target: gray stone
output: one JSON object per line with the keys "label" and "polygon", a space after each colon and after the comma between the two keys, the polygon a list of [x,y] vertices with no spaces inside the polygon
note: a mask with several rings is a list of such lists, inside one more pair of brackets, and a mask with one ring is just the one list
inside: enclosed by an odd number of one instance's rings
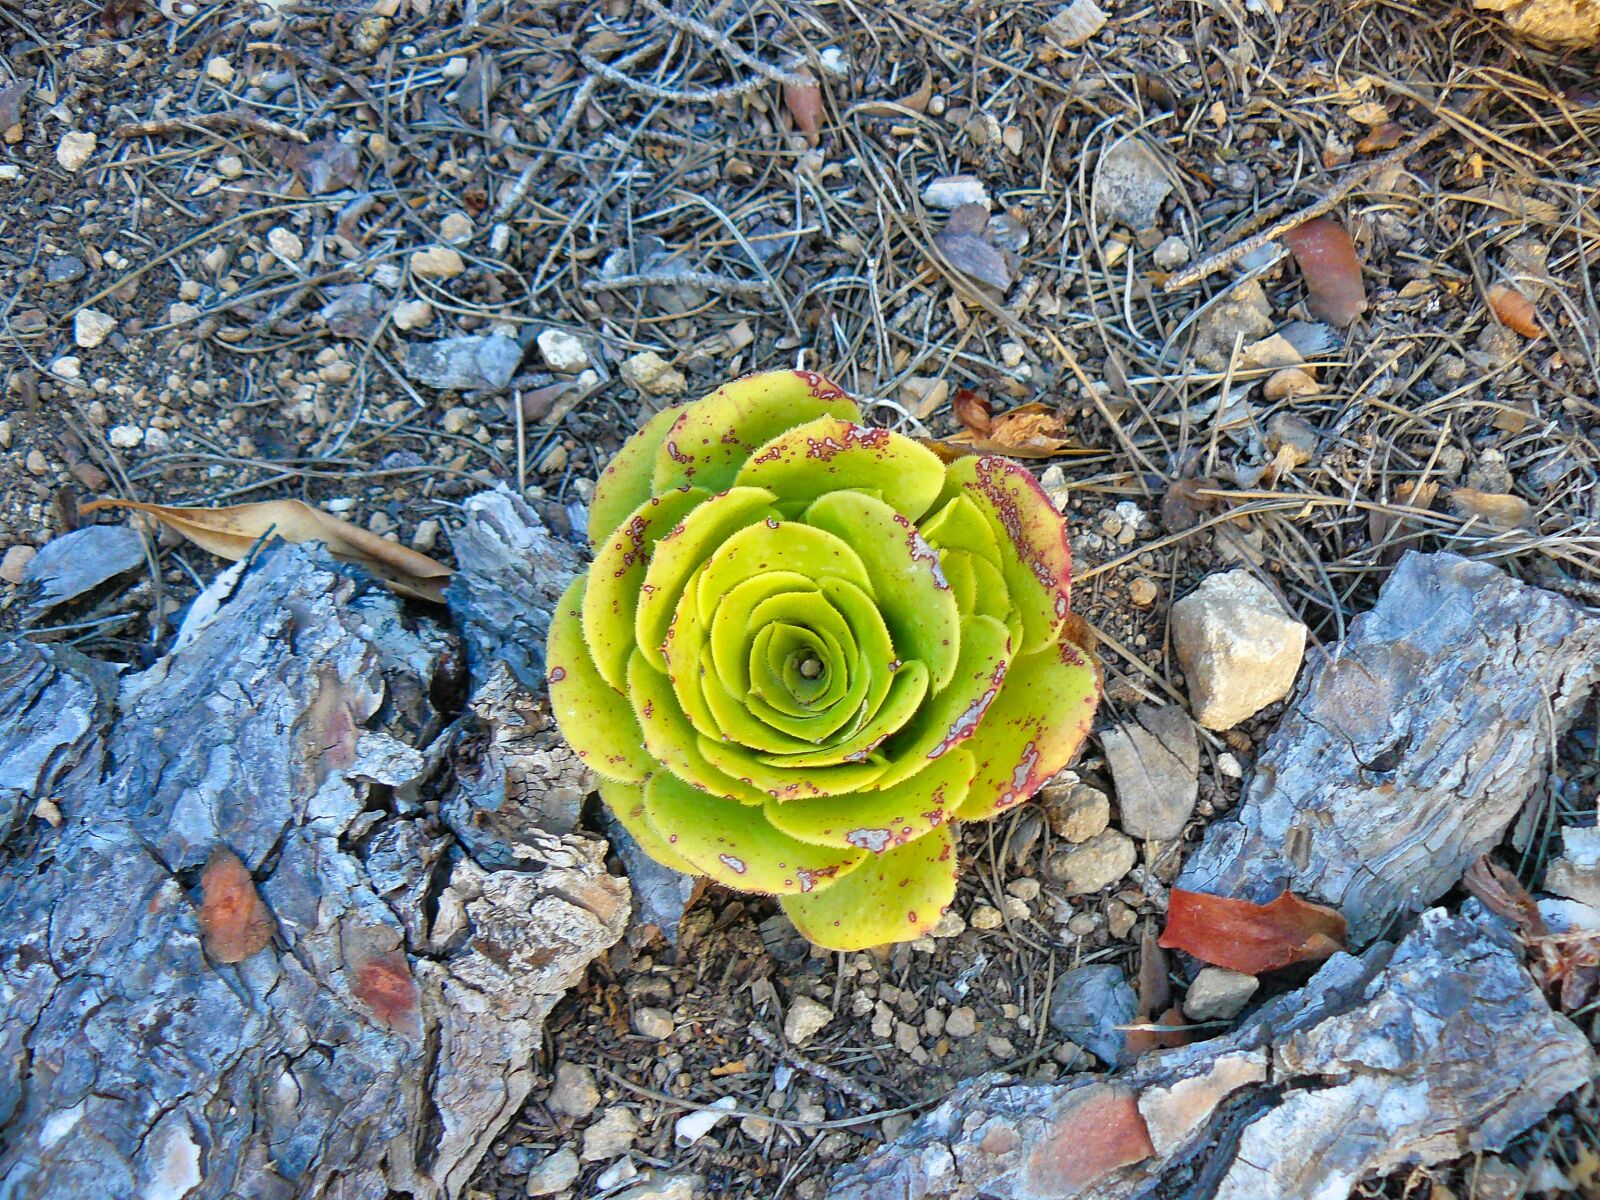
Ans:
{"label": "gray stone", "polygon": [[83,261],[76,256],[66,255],[52,259],[45,267],[46,281],[52,284],[63,284],[76,282],[85,276],[87,269]]}
{"label": "gray stone", "polygon": [[1094,893],[1118,881],[1132,869],[1137,859],[1135,842],[1122,832],[1108,828],[1081,844],[1052,855],[1047,865],[1048,872],[1063,884],[1064,891],[1070,896]]}
{"label": "gray stone", "polygon": [[1094,172],[1093,197],[1098,220],[1122,224],[1134,230],[1143,230],[1156,224],[1162,204],[1173,186],[1160,156],[1141,137],[1130,135],[1115,143],[1101,154]]}
{"label": "gray stone", "polygon": [[1083,843],[1108,828],[1110,818],[1110,800],[1106,793],[1088,784],[1079,782],[1068,786],[1052,785],[1042,794],[1041,801],[1053,832],[1071,843]]}
{"label": "gray stone", "polygon": [[1075,1044],[1108,1064],[1118,1064],[1126,1056],[1126,1033],[1116,1027],[1134,1022],[1137,1011],[1137,997],[1120,967],[1112,964],[1093,964],[1068,970],[1058,979],[1050,1001],[1048,1016],[1050,1026]]}
{"label": "gray stone", "polygon": [[834,1014],[828,1006],[808,996],[797,996],[790,1004],[784,1023],[784,1034],[787,1041],[793,1046],[803,1046],[832,1020]]}
{"label": "gray stone", "polygon": [[638,1135],[639,1121],[632,1109],[621,1104],[607,1109],[598,1120],[585,1130],[582,1139],[581,1159],[585,1162],[599,1161],[612,1158],[629,1150]]}
{"label": "gray stone", "polygon": [[923,189],[922,198],[927,207],[947,211],[952,211],[964,205],[979,205],[987,211],[992,207],[986,185],[974,175],[935,176]]}
{"label": "gray stone", "polygon": [[552,1195],[563,1191],[576,1181],[581,1169],[577,1154],[569,1147],[561,1147],[553,1152],[532,1168],[527,1178],[526,1191],[529,1196],[539,1197]]}
{"label": "gray stone", "polygon": [[1116,785],[1120,827],[1132,837],[1167,841],[1179,838],[1194,808],[1198,793],[1199,744],[1194,726],[1182,709],[1173,704],[1160,708],[1144,705],[1135,712],[1135,719],[1107,730],[1101,735],[1102,746]]}
{"label": "gray stone", "polygon": [[21,582],[24,587],[34,589],[33,608],[42,610],[82,595],[120,574],[146,564],[144,539],[127,525],[92,525],[60,536],[45,544],[21,571]]}
{"label": "gray stone", "polygon": [[672,1035],[676,1027],[672,1014],[663,1009],[654,1007],[642,1007],[635,1012],[633,1018],[633,1026],[636,1032],[643,1036],[658,1040],[664,1040]]}
{"label": "gray stone", "polygon": [[414,381],[439,390],[481,390],[497,392],[503,390],[514,376],[522,358],[522,347],[516,340],[499,334],[458,337],[408,345],[404,364],[406,374]]}
{"label": "gray stone", "polygon": [[600,1096],[592,1071],[588,1067],[563,1061],[557,1063],[554,1083],[547,1101],[548,1107],[557,1114],[580,1119],[589,1115],[598,1107]]}
{"label": "gray stone", "polygon": [[1205,966],[1198,971],[1190,985],[1183,1002],[1183,1012],[1195,1021],[1228,1020],[1239,1014],[1259,987],[1259,980],[1254,976],[1214,966]]}
{"label": "gray stone", "polygon": [[1240,569],[1208,576],[1195,591],[1172,605],[1170,620],[1174,648],[1186,676],[1195,720],[1209,729],[1228,729],[1289,694],[1303,658],[1307,628],[1287,613],[1271,590],[1247,570]]}
{"label": "gray stone", "polygon": [[320,311],[330,333],[337,337],[365,340],[375,335],[380,327],[388,302],[387,297],[374,285],[361,283],[329,288],[330,298]]}

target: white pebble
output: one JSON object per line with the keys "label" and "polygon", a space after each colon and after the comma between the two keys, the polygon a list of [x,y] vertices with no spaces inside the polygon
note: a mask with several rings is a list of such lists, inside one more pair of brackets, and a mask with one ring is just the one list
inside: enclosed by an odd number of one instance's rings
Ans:
{"label": "white pebble", "polygon": [[727,1117],[727,1113],[736,1107],[736,1099],[731,1096],[725,1096],[712,1103],[709,1108],[691,1112],[678,1119],[674,1127],[674,1143],[681,1149],[691,1146]]}
{"label": "white pebble", "polygon": [[402,302],[395,307],[393,319],[394,323],[400,330],[409,331],[424,327],[433,320],[434,313],[429,303],[424,300],[416,299]]}
{"label": "white pebble", "polygon": [[51,373],[61,379],[74,381],[81,378],[81,360],[76,356],[63,356],[53,361],[50,366]]}
{"label": "white pebble", "polygon": [[288,265],[297,264],[304,255],[303,241],[295,234],[286,228],[279,226],[270,230],[267,236],[267,241],[269,248],[275,256]]}
{"label": "white pebble", "polygon": [[235,75],[235,70],[229,61],[221,56],[214,56],[207,62],[205,70],[207,77],[213,81],[225,87],[233,82]]}
{"label": "white pebble", "polygon": [[125,424],[112,427],[109,432],[109,439],[113,447],[120,449],[132,449],[142,444],[144,435],[142,429],[133,425]]}
{"label": "white pebble", "polygon": [[70,131],[64,134],[58,143],[56,150],[56,158],[60,166],[69,172],[75,173],[84,166],[95,149],[97,138],[93,132]]}
{"label": "white pebble", "polygon": [[100,346],[117,326],[118,322],[115,317],[92,309],[80,309],[74,317],[74,340],[79,348],[90,349]]}

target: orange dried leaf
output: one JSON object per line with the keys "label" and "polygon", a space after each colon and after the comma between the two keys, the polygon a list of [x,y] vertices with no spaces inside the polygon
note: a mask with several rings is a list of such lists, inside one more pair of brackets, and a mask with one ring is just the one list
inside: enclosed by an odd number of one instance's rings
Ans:
{"label": "orange dried leaf", "polygon": [[1305,279],[1308,293],[1307,307],[1315,318],[1341,328],[1350,325],[1368,306],[1360,266],[1351,236],[1338,221],[1328,217],[1318,217],[1283,234],[1283,240],[1293,254]]}
{"label": "orange dried leaf", "polygon": [[1497,319],[1504,325],[1531,340],[1537,340],[1543,336],[1543,330],[1538,323],[1536,310],[1532,302],[1515,288],[1502,284],[1494,284],[1487,289],[1486,298]]}
{"label": "orange dried leaf", "polygon": [[990,432],[982,447],[985,453],[997,453],[1018,458],[1047,458],[1079,446],[1078,442],[1070,435],[1064,422],[1053,407],[1039,402],[1020,407],[992,420]]}
{"label": "orange dried leaf", "polygon": [[988,403],[984,397],[971,389],[958,388],[952,399],[952,408],[957,418],[965,429],[971,433],[980,437],[989,436],[992,426]]}
{"label": "orange dried leaf", "polygon": [[1287,890],[1267,905],[1173,888],[1170,899],[1167,926],[1159,942],[1163,948],[1182,949],[1204,962],[1249,974],[1259,974],[1298,962],[1324,959],[1345,947],[1346,920],[1334,909],[1304,900]]}
{"label": "orange dried leaf", "polygon": [[799,67],[792,73],[806,82],[801,84],[784,84],[783,89],[784,100],[797,128],[805,135],[808,145],[813,147],[818,146],[823,115],[823,101],[820,88],[809,68]]}
{"label": "orange dried leaf", "polygon": [[108,498],[82,504],[78,511],[85,515],[106,508],[125,508],[149,514],[204,549],[233,562],[245,556],[263,537],[276,536],[291,542],[321,541],[336,559],[361,565],[398,593],[441,604],[451,569],[420,553],[296,500],[279,500],[217,508],[183,508]]}
{"label": "orange dried leaf", "polygon": [[210,856],[201,874],[201,902],[198,919],[204,949],[211,958],[224,963],[240,963],[265,948],[271,939],[275,925],[259,894],[249,871],[238,857],[226,847],[218,847]]}
{"label": "orange dried leaf", "polygon": [[1379,125],[1359,141],[1356,146],[1357,152],[1368,153],[1390,150],[1399,145],[1406,135],[1406,128],[1399,123],[1390,121]]}
{"label": "orange dried leaf", "polygon": [[1533,509],[1524,499],[1507,493],[1490,493],[1467,487],[1458,487],[1449,494],[1449,502],[1461,515],[1476,518],[1504,529],[1525,528],[1532,529],[1535,525]]}

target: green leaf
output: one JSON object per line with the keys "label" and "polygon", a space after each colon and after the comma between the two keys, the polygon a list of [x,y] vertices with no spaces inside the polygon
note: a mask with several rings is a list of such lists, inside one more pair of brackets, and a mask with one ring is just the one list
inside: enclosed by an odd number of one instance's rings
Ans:
{"label": "green leaf", "polygon": [[597,555],[590,568],[583,612],[583,631],[599,673],[612,687],[620,689],[625,685],[627,663],[634,649],[635,614],[640,592],[656,542],[710,497],[699,489],[684,489],[649,498],[630,513]]}
{"label": "green leaf", "polygon": [[962,626],[960,656],[951,683],[941,692],[927,700],[904,729],[883,748],[890,765],[877,781],[877,787],[888,788],[910,777],[970,737],[999,692],[1010,658],[1010,637],[1002,623],[986,616],[967,617]]}
{"label": "green leaf", "polygon": [[922,837],[869,859],[825,891],[781,898],[780,904],[802,934],[814,943],[830,950],[853,951],[924,936],[929,933],[955,897],[957,858],[950,826],[943,824]]}
{"label": "green leaf", "polygon": [[856,548],[869,573],[880,611],[891,636],[897,658],[922,661],[929,671],[934,692],[946,686],[955,668],[959,649],[960,612],[935,552],[908,519],[883,502],[856,492],[834,492],[815,501],[806,512],[805,523],[832,533]]}
{"label": "green leaf", "polygon": [[927,520],[921,523],[920,528],[927,541],[938,550],[959,550],[990,563],[998,570],[1002,562],[999,543],[993,530],[975,503],[957,491]]}
{"label": "green leaf", "polygon": [[701,678],[704,697],[712,712],[717,726],[717,735],[739,745],[770,753],[787,754],[805,750],[811,743],[783,732],[763,721],[748,708],[743,700],[732,696],[716,674],[708,650],[704,659],[704,670]]}
{"label": "green leaf", "polygon": [[973,758],[963,749],[955,749],[927,765],[923,770],[891,788],[863,791],[846,796],[787,802],[769,801],[765,813],[775,826],[802,840],[826,845],[860,847],[877,854],[925,835],[931,829],[949,822],[964,800],[974,768]]}
{"label": "green leaf", "polygon": [[740,468],[754,450],[790,428],[825,415],[856,421],[862,416],[854,401],[824,377],[810,372],[776,371],[752,375],[729,383],[699,401],[687,406],[667,433],[656,452],[652,487],[658,493],[686,483],[717,492],[733,485]]}
{"label": "green leaf", "polygon": [[959,814],[961,820],[984,820],[1031,797],[1044,782],[1070,763],[1090,730],[1100,692],[1100,667],[1092,654],[1064,638],[1058,645],[1014,659],[998,695],[965,747],[974,757],[976,768],[971,788]]}
{"label": "green leaf", "polygon": [[866,757],[903,726],[917,709],[928,690],[928,672],[923,663],[914,661],[903,664],[894,673],[888,690],[881,704],[847,737],[819,749],[784,756],[768,755],[765,761],[792,769],[803,769],[848,762]]}
{"label": "green leaf", "polygon": [[904,436],[832,417],[821,417],[783,432],[756,450],[738,473],[737,483],[771,489],[785,504],[814,499],[839,490],[862,489],[875,491],[883,501],[912,521],[921,518],[945,486],[944,466],[934,453]]}
{"label": "green leaf", "polygon": [[749,806],[698,791],[669,773],[654,774],[645,787],[644,811],[655,829],[665,831],[672,850],[714,881],[745,891],[782,895],[821,894],[841,881],[867,857],[864,850],[823,846],[804,842],[781,831],[769,822],[762,808]]}
{"label": "green leaf", "polygon": [[709,559],[695,584],[702,611],[713,611],[717,601],[741,581],[771,572],[797,573],[819,584],[828,577],[847,580],[871,595],[870,578],[864,564],[847,542],[808,525],[769,519],[742,529],[726,540]]}
{"label": "green leaf", "polygon": [[708,762],[725,774],[748,782],[774,799],[785,801],[850,793],[871,785],[883,772],[887,764],[881,756],[876,754],[861,762],[791,769],[775,765],[765,756],[729,742],[718,742],[702,737],[699,741],[699,751]]}
{"label": "green leaf", "polygon": [[628,686],[647,752],[652,758],[699,789],[748,804],[763,803],[770,797],[746,780],[731,775],[712,764],[700,750],[701,737],[692,726],[680,705],[669,676],[652,668],[642,654],[636,652],[629,664]]}
{"label": "green leaf", "polygon": [[1031,474],[1017,464],[990,456],[960,458],[948,465],[946,496],[960,495],[972,501],[999,542],[1001,557],[1000,567],[1012,603],[1020,614],[1024,638],[1019,654],[1037,650],[1053,642],[1069,611],[1071,560],[1065,523]]}
{"label": "green leaf", "polygon": [[660,865],[685,874],[700,875],[695,866],[676,852],[666,837],[653,826],[646,815],[644,805],[645,788],[642,784],[602,781],[599,789],[601,797],[617,820],[633,837],[643,851]]}
{"label": "green leaf", "polygon": [[696,610],[709,612],[709,626],[706,632],[719,676],[730,689],[742,694],[751,687],[750,649],[753,633],[750,616],[758,605],[771,597],[788,593],[816,595],[818,590],[810,579],[798,573],[773,571],[743,580],[715,599],[711,610],[701,610],[697,601]]}
{"label": "green leaf", "polygon": [[642,748],[639,723],[626,697],[606,683],[596,668],[585,642],[581,620],[586,577],[580,575],[573,580],[553,611],[546,651],[547,673],[552,713],[572,749],[600,776],[621,781],[638,782],[657,766]]}
{"label": "green leaf", "polygon": [[684,406],[678,405],[655,414],[624,444],[599,477],[589,507],[589,537],[591,549],[597,552],[616,532],[630,514],[651,497],[651,473],[657,452],[672,425],[683,412]]}
{"label": "green leaf", "polygon": [[[633,632],[639,648],[657,670],[665,668],[664,646],[680,597],[696,571],[715,552],[738,533],[768,528],[765,522],[777,519],[769,506],[774,496],[763,489],[735,488],[705,500],[656,543],[639,589]],[[714,605],[702,603],[700,611],[709,613]]]}

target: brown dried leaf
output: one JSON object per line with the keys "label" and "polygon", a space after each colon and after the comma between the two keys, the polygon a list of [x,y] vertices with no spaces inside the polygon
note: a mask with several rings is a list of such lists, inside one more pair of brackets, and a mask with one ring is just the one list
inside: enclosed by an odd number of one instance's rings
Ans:
{"label": "brown dried leaf", "polygon": [[260,897],[250,873],[241,860],[228,848],[220,846],[214,850],[203,869],[200,882],[201,894],[198,922],[205,951],[211,958],[224,963],[240,963],[269,945],[274,929],[273,920]]}
{"label": "brown dried leaf", "polygon": [[[1413,518],[1374,509],[1368,512],[1369,537],[1374,545],[1382,545],[1389,539],[1380,554],[1380,562],[1388,566],[1396,564],[1410,544],[1423,534],[1424,528]],[[1439,485],[1432,481],[1420,483],[1408,479],[1396,488],[1394,503],[1398,505],[1430,511],[1439,492]]]}
{"label": "brown dried leaf", "polygon": [[1167,926],[1159,942],[1163,948],[1181,949],[1207,963],[1250,974],[1260,974],[1298,962],[1321,960],[1344,948],[1347,925],[1342,915],[1327,906],[1309,902],[1286,890],[1267,905],[1173,888],[1170,896]]}
{"label": "brown dried leaf", "polygon": [[220,508],[182,508],[109,498],[83,503],[78,512],[86,514],[107,508],[125,508],[151,515],[206,550],[233,562],[245,556],[257,542],[270,535],[293,543],[321,541],[336,559],[361,565],[401,595],[442,604],[451,569],[422,554],[293,499],[261,502]]}
{"label": "brown dried leaf", "polygon": [[924,113],[932,98],[933,88],[931,75],[927,75],[918,89],[913,93],[903,98],[892,101],[865,101],[851,108],[851,114],[882,117],[903,116],[905,110],[917,113]]}
{"label": "brown dried leaf", "polygon": [[1041,459],[1085,449],[1076,439],[1069,435],[1065,424],[1052,406],[1037,402],[1024,405],[999,416],[989,418],[989,429],[986,435],[978,433],[972,426],[952,438],[952,442],[970,444],[973,449],[983,454],[995,454],[1024,459]]}
{"label": "brown dried leaf", "polygon": [[808,145],[815,148],[819,143],[824,110],[821,90],[809,68],[803,67],[794,69],[793,74],[807,82],[803,84],[784,84],[783,89],[784,100],[797,128],[805,135]]}
{"label": "brown dried leaf", "polygon": [[1154,920],[1145,920],[1141,927],[1140,960],[1137,984],[1139,1012],[1144,1019],[1171,1006],[1172,994],[1168,974],[1168,958],[1160,944]]}
{"label": "brown dried leaf", "polygon": [[1517,926],[1523,939],[1546,936],[1548,930],[1535,900],[1512,873],[1495,862],[1487,855],[1483,855],[1466,869],[1462,877],[1462,886],[1493,912]]}
{"label": "brown dried leaf", "polygon": [[1543,330],[1539,324],[1534,304],[1517,289],[1503,284],[1495,284],[1488,288],[1485,295],[1491,309],[1500,323],[1533,341],[1543,337]]}
{"label": "brown dried leaf", "polygon": [[1367,301],[1360,267],[1350,235],[1338,221],[1330,217],[1319,217],[1298,226],[1283,235],[1283,240],[1293,254],[1305,279],[1308,293],[1307,307],[1314,317],[1340,328],[1348,326],[1367,308]]}
{"label": "brown dried leaf", "polygon": [[1390,121],[1377,126],[1357,143],[1356,150],[1361,153],[1370,153],[1394,149],[1404,140],[1407,131],[1404,126],[1396,122]]}
{"label": "brown dried leaf", "polygon": [[1490,493],[1467,487],[1458,487],[1449,494],[1449,502],[1462,516],[1475,517],[1502,529],[1535,528],[1533,509],[1527,501],[1508,493]]}
{"label": "brown dried leaf", "polygon": [[1163,528],[1170,533],[1180,532],[1191,528],[1200,523],[1206,513],[1218,506],[1218,497],[1199,494],[1204,490],[1219,488],[1218,481],[1211,479],[1194,479],[1190,480],[1179,480],[1173,483],[1162,500],[1161,517]]}
{"label": "brown dried leaf", "polygon": [[976,436],[985,437],[990,433],[992,423],[987,399],[972,389],[958,388],[952,400],[952,407],[955,415],[965,429]]}

